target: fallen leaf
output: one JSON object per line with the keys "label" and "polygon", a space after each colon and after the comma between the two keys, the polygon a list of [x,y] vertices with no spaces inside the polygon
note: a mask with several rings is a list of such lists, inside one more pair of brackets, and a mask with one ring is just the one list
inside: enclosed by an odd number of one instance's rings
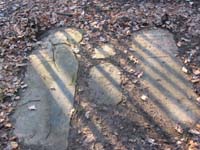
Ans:
{"label": "fallen leaf", "polygon": [[192,134],[199,135],[200,135],[200,132],[194,129],[190,129],[188,132]]}
{"label": "fallen leaf", "polygon": [[200,75],[200,70],[198,68],[197,70],[193,70],[193,73],[196,75]]}
{"label": "fallen leaf", "polygon": [[176,124],[175,129],[178,133],[183,133],[183,128],[178,124]]}
{"label": "fallen leaf", "polygon": [[196,142],[192,140],[190,140],[189,143],[188,150],[199,150],[199,147],[200,145]]}
{"label": "fallen leaf", "polygon": [[4,126],[7,128],[11,128],[12,126],[12,124],[10,123],[6,123]]}

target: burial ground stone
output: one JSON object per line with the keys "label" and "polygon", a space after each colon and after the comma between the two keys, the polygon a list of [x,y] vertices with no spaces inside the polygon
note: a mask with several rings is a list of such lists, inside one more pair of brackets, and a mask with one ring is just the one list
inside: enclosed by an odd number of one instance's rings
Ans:
{"label": "burial ground stone", "polygon": [[30,55],[30,62],[25,75],[25,80],[28,85],[27,90],[22,94],[22,98],[17,107],[15,114],[12,116],[15,121],[15,128],[14,132],[25,147],[34,149],[35,146],[40,149],[57,150],[66,150],[68,143],[69,123],[73,108],[75,89],[76,79],[78,68],[78,62],[73,54],[71,46],[81,41],[82,37],[81,33],[74,29],[60,29],[55,31],[51,31],[49,35],[42,40],[42,45]]}
{"label": "burial ground stone", "polygon": [[[180,125],[185,128],[189,128],[197,122],[200,118],[200,110],[195,101],[197,96],[192,89],[192,86],[188,80],[186,75],[181,71],[182,65],[179,60],[176,56],[178,52],[173,36],[170,32],[160,29],[153,29],[149,30],[144,30],[137,33],[133,35],[132,42],[132,48],[134,51],[135,56],[139,59],[140,63],[138,68],[144,71],[144,75],[141,80],[142,84],[147,88],[149,100],[147,101],[148,105],[145,105],[145,111],[149,114],[154,118],[166,118],[166,120],[170,120],[174,125],[176,124]],[[159,124],[164,124],[161,120]],[[150,109],[151,106],[155,110]]]}
{"label": "burial ground stone", "polygon": [[122,101],[122,93],[120,85],[121,81],[120,76],[120,71],[117,67],[110,63],[104,63],[93,67],[90,72],[89,87],[90,95],[90,99],[94,102],[98,104],[113,105],[115,105]]}

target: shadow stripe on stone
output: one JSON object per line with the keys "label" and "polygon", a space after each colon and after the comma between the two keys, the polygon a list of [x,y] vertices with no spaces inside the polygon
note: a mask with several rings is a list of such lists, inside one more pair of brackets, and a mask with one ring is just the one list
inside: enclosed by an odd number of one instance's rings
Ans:
{"label": "shadow stripe on stone", "polygon": [[[65,31],[66,32],[72,32],[68,34],[73,38],[79,37],[73,40],[79,42],[82,38],[82,34],[77,31],[74,31],[74,29],[67,29],[63,31],[63,30],[52,31],[49,36],[45,37],[42,41],[42,46],[33,52],[30,56],[30,66],[28,66],[28,70],[31,70],[26,73],[25,81],[27,81],[29,86],[26,93],[32,93],[29,95],[22,93],[22,100],[19,102],[23,103],[29,99],[33,99],[40,98],[40,102],[27,104],[22,107],[18,107],[13,117],[16,120],[14,133],[18,136],[22,143],[25,147],[30,148],[38,147],[53,150],[57,149],[61,150],[65,150],[67,148],[68,142],[69,125],[73,107],[76,80],[74,83],[73,80],[74,76],[77,76],[78,66],[78,62],[75,57],[72,49],[68,44],[69,37],[65,38],[61,33]],[[53,41],[56,42],[55,37],[58,41],[56,46],[52,47],[50,42],[46,48],[43,44]],[[28,107],[32,105],[36,105],[36,110],[29,110]],[[55,39],[50,40],[51,36]],[[34,82],[34,86],[30,85]]]}
{"label": "shadow stripe on stone", "polygon": [[[141,81],[145,87],[147,87],[150,93],[151,97],[155,97],[157,101],[155,104],[155,106],[157,102],[166,112],[175,122],[184,126],[190,127],[196,123],[200,118],[200,113],[199,108],[193,100],[198,96],[192,91],[191,87],[192,87],[186,77],[182,72],[180,68],[182,68],[181,63],[176,58],[174,53],[177,53],[177,48],[173,39],[173,36],[167,31],[159,29],[156,30],[144,30],[137,33],[133,35],[132,43],[131,47],[134,49],[134,53],[136,57],[140,60],[140,64],[141,65],[137,66],[144,70],[144,75]],[[155,48],[153,43],[158,43]],[[148,35],[148,39],[142,37]]]}

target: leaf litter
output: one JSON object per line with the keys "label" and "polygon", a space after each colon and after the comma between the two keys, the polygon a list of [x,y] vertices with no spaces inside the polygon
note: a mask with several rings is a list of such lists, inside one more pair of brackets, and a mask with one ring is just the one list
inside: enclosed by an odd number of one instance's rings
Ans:
{"label": "leaf litter", "polygon": [[[52,28],[66,26],[72,26],[84,30],[86,34],[84,39],[85,47],[99,43],[103,43],[115,39],[125,41],[129,39],[131,34],[141,29],[151,27],[159,27],[167,29],[175,34],[175,39],[179,48],[179,54],[178,56],[184,64],[185,68],[182,68],[183,72],[188,72],[191,77],[191,82],[193,83],[194,91],[200,96],[200,39],[200,2],[197,0],[172,0],[156,2],[152,0],[148,1],[134,1],[129,0],[125,1],[119,0],[115,1],[109,0],[83,0],[63,1],[35,0],[31,1],[25,0],[17,0],[15,1],[9,0],[0,2],[0,73],[0,149],[19,149],[17,138],[13,139],[12,128],[9,118],[20,98],[18,94],[20,89],[21,91],[28,86],[22,81],[28,60],[28,54],[30,54],[39,38],[44,32]],[[198,147],[197,140],[199,140],[196,130],[191,130],[192,134],[195,134],[195,139],[190,140],[188,149],[192,149],[192,147]],[[142,77],[142,72],[136,71],[134,76],[138,78]],[[131,60],[136,61],[137,59],[131,56]],[[198,97],[197,101],[200,101]]]}

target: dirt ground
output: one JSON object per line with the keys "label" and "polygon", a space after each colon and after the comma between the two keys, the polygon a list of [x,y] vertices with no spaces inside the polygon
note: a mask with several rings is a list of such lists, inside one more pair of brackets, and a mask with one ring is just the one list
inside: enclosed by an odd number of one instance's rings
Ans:
{"label": "dirt ground", "polygon": [[[32,49],[43,34],[50,29],[63,26],[75,27],[84,31],[84,37],[81,46],[84,48],[80,51],[79,64],[79,70],[76,90],[75,105],[75,111],[71,119],[71,126],[69,140],[69,150],[86,149],[90,149],[99,150],[104,149],[108,150],[113,149],[119,150],[146,149],[185,149],[192,150],[199,149],[199,145],[200,139],[199,135],[193,134],[186,132],[181,133],[176,131],[171,135],[165,132],[165,126],[158,125],[154,119],[146,113],[143,102],[139,100],[141,93],[147,90],[141,85],[137,74],[132,74],[131,69],[136,69],[137,61],[127,49],[127,44],[131,39],[131,34],[143,29],[155,27],[163,28],[173,33],[179,49],[179,54],[177,58],[181,60],[188,71],[188,75],[192,81],[194,91],[200,96],[200,62],[200,2],[197,0],[152,0],[148,1],[144,0],[126,0],[96,0],[92,1],[88,0],[58,1],[50,0],[38,1],[19,0],[15,1],[2,1],[0,4],[1,8],[0,13],[0,63],[2,64],[0,70],[0,95],[2,100],[0,106],[0,149],[9,149],[12,142],[16,142],[19,148],[17,137],[13,136],[12,132],[13,128],[10,122],[9,117],[15,109],[16,104],[20,99],[19,90],[26,88],[26,83],[23,82],[23,75],[26,68],[27,57],[33,49]],[[119,67],[122,72],[123,101],[116,106],[111,107],[103,106],[99,107],[94,102],[88,101],[87,79],[89,75],[89,69],[93,66],[102,62],[110,62]],[[92,51],[97,45],[108,42],[112,43],[117,51],[117,56],[100,60],[95,60],[91,58]],[[169,122],[163,120],[166,124]]]}
{"label": "dirt ground", "polygon": [[[154,118],[147,113],[147,111],[154,111],[154,108],[146,107],[147,103],[141,100],[140,95],[145,92],[145,88],[141,86],[138,77],[137,77],[140,72],[136,74],[132,70],[137,70],[136,65],[137,60],[133,61],[129,58],[134,55],[130,51],[126,53],[128,43],[124,43],[117,40],[110,41],[117,51],[117,55],[115,57],[98,60],[91,59],[92,53],[82,49],[80,55],[83,56],[78,59],[80,63],[75,102],[75,109],[76,111],[71,119],[71,129],[69,135],[69,149],[114,149],[118,150],[145,149],[181,149],[187,145],[185,143],[177,146],[176,142],[182,138],[186,141],[185,135],[178,134],[175,130],[171,131],[171,135],[165,131],[165,127],[171,125],[171,121],[160,118]],[[89,101],[90,90],[88,88],[89,69],[93,66],[104,62],[109,62],[119,67],[122,72],[122,81],[121,85],[123,88],[123,101],[116,106],[113,107],[104,105],[97,105],[95,101]],[[155,122],[159,122],[161,119],[163,122],[162,126]]]}

